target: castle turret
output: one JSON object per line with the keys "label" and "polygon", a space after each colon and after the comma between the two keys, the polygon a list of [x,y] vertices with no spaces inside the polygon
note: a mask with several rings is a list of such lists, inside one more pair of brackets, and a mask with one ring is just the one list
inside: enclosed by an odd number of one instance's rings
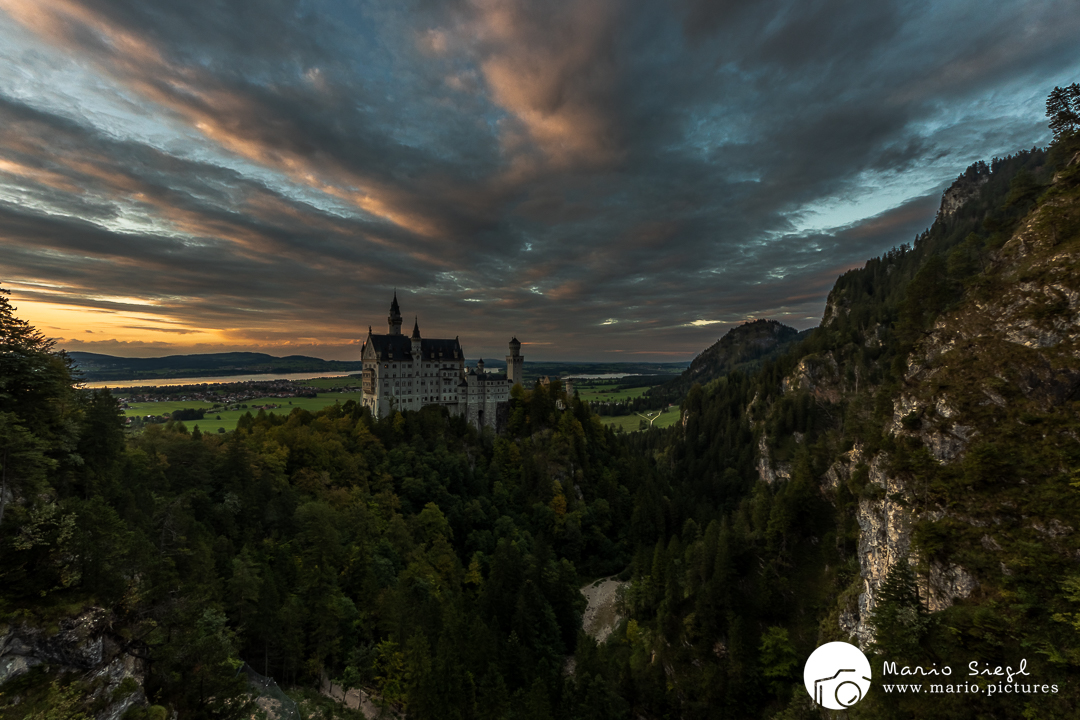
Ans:
{"label": "castle turret", "polygon": [[395,290],[388,318],[388,333],[392,335],[401,335],[402,318]]}
{"label": "castle turret", "polygon": [[523,383],[523,358],[520,354],[521,343],[514,336],[509,343],[510,354],[506,357],[507,367],[507,378],[512,385]]}
{"label": "castle turret", "polygon": [[419,360],[421,356],[421,345],[422,347],[420,332],[418,326],[418,319],[414,318],[414,326],[411,338],[411,351],[414,359]]}
{"label": "castle turret", "polygon": [[484,371],[484,362],[482,358],[478,360],[476,368],[478,374],[482,374]]}

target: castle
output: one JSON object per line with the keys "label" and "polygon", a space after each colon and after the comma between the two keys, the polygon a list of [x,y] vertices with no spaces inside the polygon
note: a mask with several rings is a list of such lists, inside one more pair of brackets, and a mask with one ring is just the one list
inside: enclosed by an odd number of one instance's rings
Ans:
{"label": "castle", "polygon": [[398,410],[417,410],[426,405],[446,406],[452,415],[464,415],[470,423],[479,428],[486,426],[497,429],[501,424],[499,420],[509,406],[510,388],[522,382],[523,358],[520,353],[521,343],[515,338],[510,340],[506,374],[486,372],[482,358],[471,368],[466,368],[464,355],[458,339],[422,339],[417,319],[410,338],[401,333],[402,317],[395,292],[390,308],[387,334],[374,334],[370,326],[361,350],[363,389],[363,403],[377,419]]}

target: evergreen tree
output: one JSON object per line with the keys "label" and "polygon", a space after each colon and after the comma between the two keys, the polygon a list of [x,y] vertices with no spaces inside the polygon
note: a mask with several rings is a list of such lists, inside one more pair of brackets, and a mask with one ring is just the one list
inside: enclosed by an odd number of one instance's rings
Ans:
{"label": "evergreen tree", "polygon": [[879,590],[876,604],[870,619],[870,624],[874,631],[874,646],[877,651],[890,658],[915,659],[920,652],[920,645],[927,634],[931,624],[931,620],[920,599],[915,574],[909,562],[904,558],[893,564]]}
{"label": "evergreen tree", "polygon": [[1056,141],[1070,135],[1080,127],[1080,82],[1064,87],[1055,87],[1048,97],[1046,104],[1047,115],[1049,119],[1049,125]]}

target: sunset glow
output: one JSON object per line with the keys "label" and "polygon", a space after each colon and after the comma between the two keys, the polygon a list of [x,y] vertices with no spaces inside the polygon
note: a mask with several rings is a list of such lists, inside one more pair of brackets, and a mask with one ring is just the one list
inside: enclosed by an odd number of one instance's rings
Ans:
{"label": "sunset glow", "polygon": [[747,14],[691,1],[678,10],[603,0],[540,6],[512,0],[407,8],[365,2],[315,11],[286,3],[275,11],[247,2],[154,4],[0,1],[0,279],[26,317],[68,349],[132,355],[248,349],[350,360],[368,325],[381,326],[394,288],[401,294],[403,310],[440,335],[461,335],[470,354],[500,353],[510,335],[535,340],[543,358],[606,360],[624,353],[686,360],[735,324],[765,316],[802,328],[815,325],[836,275],[912,237],[932,223],[943,188],[971,162],[1047,141],[1043,102],[1048,90],[1080,75],[1080,18],[1069,3],[997,3],[992,13],[964,0],[911,8],[897,2],[817,9],[781,1]]}

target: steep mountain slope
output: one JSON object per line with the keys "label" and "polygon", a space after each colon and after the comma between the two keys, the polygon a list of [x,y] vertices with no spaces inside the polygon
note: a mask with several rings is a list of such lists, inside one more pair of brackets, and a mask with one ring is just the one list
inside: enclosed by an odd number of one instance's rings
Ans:
{"label": "steep mountain slope", "polygon": [[[928,572],[925,601],[933,612],[978,589],[984,598],[1001,591],[1014,575],[1006,565],[1020,553],[1030,563],[1032,548],[1048,542],[1046,563],[1054,564],[1054,548],[1070,557],[1080,545],[1070,540],[1080,507],[1068,485],[1080,464],[1076,432],[1080,427],[1080,237],[1080,197],[1066,180],[1076,177],[1076,167],[1066,172],[1002,249],[988,258],[989,268],[971,280],[961,302],[939,316],[910,353],[885,431],[895,441],[894,460],[884,450],[867,459],[854,449],[855,464],[888,467],[894,476],[878,475],[874,481],[887,491],[877,507],[860,505],[860,526],[880,526],[891,512],[890,485],[908,495],[893,523],[899,529],[883,537],[885,555],[896,558],[911,554],[910,540],[916,536],[915,558]],[[868,591],[863,610],[873,607],[873,591],[884,579],[884,566],[865,556],[861,558]],[[965,547],[964,539],[978,538],[978,551]]]}
{"label": "steep mountain slope", "polygon": [[[638,550],[628,597],[631,610],[621,650],[647,717],[817,717],[799,679],[803,659],[830,639],[856,641],[872,655],[877,679],[886,660],[929,668],[949,666],[963,681],[982,682],[982,694],[893,696],[879,688],[850,712],[852,717],[1068,717],[1080,700],[1080,606],[1080,494],[1074,486],[1080,479],[1080,331],[1080,162],[1078,140],[1064,140],[1047,152],[1036,149],[971,167],[946,194],[937,221],[910,246],[902,246],[839,278],[829,298],[822,325],[792,351],[747,374],[736,372],[686,396],[683,427],[640,442],[657,457],[660,476],[638,490],[634,522],[657,533],[652,551]],[[987,696],[987,678],[965,678],[970,661],[1017,667],[1023,659],[1031,677],[1059,687],[1059,693]]]}
{"label": "steep mountain slope", "polygon": [[[908,627],[893,628],[921,641],[921,648],[907,650],[916,659],[949,659],[1026,660],[1046,679],[1075,678],[1080,642],[1066,620],[1076,612],[1077,559],[1080,555],[1080,494],[1075,490],[1080,462],[1080,168],[1075,162],[1059,172],[1001,249],[964,259],[961,247],[947,259],[956,276],[967,265],[962,298],[939,314],[915,342],[891,396],[892,414],[886,420],[881,447],[871,454],[858,444],[826,476],[835,490],[842,478],[866,475],[857,510],[861,594],[842,603],[839,624],[866,646],[876,639],[883,650],[904,653],[887,637],[875,637],[875,612],[882,612],[882,589],[895,562],[910,562],[917,572],[920,602],[932,615],[926,625],[912,620]],[[1033,696],[1005,703],[1046,717],[1062,709],[1061,700]],[[863,713],[906,701],[880,698]],[[985,712],[1002,711],[1004,701],[985,699]],[[925,707],[912,699],[909,708]]]}

